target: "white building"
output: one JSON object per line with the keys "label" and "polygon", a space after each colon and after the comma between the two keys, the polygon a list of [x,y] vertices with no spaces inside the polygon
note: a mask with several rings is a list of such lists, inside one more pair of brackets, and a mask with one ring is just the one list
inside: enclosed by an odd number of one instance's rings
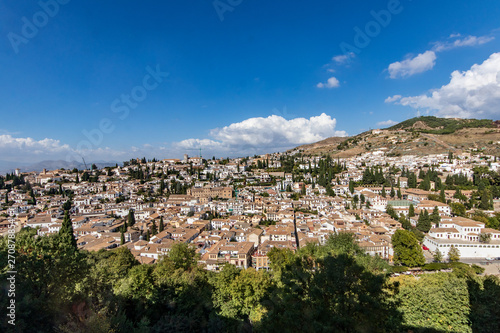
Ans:
{"label": "white building", "polygon": [[[459,251],[462,258],[489,258],[500,257],[500,231],[493,229],[486,228],[484,223],[460,217],[442,219],[438,228],[432,227],[428,234],[424,239],[424,245],[428,247],[430,251],[435,252],[438,248],[444,258],[448,257],[448,253],[452,246],[456,247]],[[486,242],[480,242],[481,234],[490,234],[490,239]]]}

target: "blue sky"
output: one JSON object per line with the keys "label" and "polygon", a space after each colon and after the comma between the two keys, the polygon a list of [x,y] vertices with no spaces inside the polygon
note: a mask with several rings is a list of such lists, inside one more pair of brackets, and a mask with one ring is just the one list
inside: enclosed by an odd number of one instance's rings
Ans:
{"label": "blue sky", "polygon": [[204,156],[238,156],[277,151],[336,135],[354,135],[371,128],[383,127],[420,114],[444,116],[500,119],[500,83],[500,6],[497,0],[482,0],[480,4],[467,1],[388,0],[384,1],[273,1],[251,0],[164,1],[97,1],[55,0],[25,1],[5,0],[0,3],[0,62],[2,74],[0,78],[0,160],[25,162],[52,159],[78,160],[80,155],[89,160],[120,161],[139,156],[163,158],[198,154],[194,148],[202,147]]}

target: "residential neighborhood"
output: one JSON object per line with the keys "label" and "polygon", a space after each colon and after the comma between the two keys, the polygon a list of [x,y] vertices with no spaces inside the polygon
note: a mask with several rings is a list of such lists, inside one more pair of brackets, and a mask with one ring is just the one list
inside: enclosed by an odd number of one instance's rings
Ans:
{"label": "residential neighborhood", "polygon": [[[241,268],[270,269],[267,254],[272,248],[286,248],[294,251],[309,244],[324,244],[332,234],[353,233],[363,251],[393,263],[394,253],[391,238],[397,230],[411,230],[419,240],[428,260],[438,249],[446,259],[452,246],[459,250],[461,258],[479,259],[500,257],[500,232],[494,222],[500,210],[499,190],[486,191],[480,180],[500,172],[500,164],[494,156],[466,153],[395,157],[387,156],[382,149],[350,158],[333,159],[328,156],[306,156],[297,149],[288,152],[230,159],[205,159],[185,155],[183,159],[134,159],[113,167],[98,169],[95,165],[88,170],[50,170],[22,173],[17,169],[0,184],[1,213],[0,232],[6,234],[8,225],[15,224],[17,229],[32,227],[40,237],[60,232],[66,205],[79,249],[95,251],[127,247],[140,263],[151,264],[168,254],[173,244],[186,243],[195,248],[198,255],[198,263],[208,270],[218,271],[225,262]],[[432,222],[423,227],[424,216],[430,216]],[[479,190],[466,190],[467,184],[479,186]]]}

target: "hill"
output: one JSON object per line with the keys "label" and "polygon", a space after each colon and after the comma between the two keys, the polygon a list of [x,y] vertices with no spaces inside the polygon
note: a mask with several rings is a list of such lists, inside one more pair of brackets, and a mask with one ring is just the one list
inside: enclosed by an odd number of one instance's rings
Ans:
{"label": "hill", "polygon": [[368,131],[351,137],[343,138],[333,137],[311,144],[300,146],[294,149],[308,155],[314,155],[329,154],[335,157],[352,157],[367,152],[381,150],[386,152],[387,156],[418,155],[423,155],[453,152],[458,153],[466,151],[482,151],[488,154],[500,156],[500,122],[486,119],[474,119],[440,118],[432,116],[426,116],[409,119],[388,128]]}
{"label": "hill", "polygon": [[437,134],[452,134],[459,130],[466,128],[495,128],[496,126],[492,120],[486,119],[476,120],[478,119],[441,118],[430,116],[423,116],[410,119],[388,128],[388,130],[398,130],[403,129],[416,131],[424,133]]}

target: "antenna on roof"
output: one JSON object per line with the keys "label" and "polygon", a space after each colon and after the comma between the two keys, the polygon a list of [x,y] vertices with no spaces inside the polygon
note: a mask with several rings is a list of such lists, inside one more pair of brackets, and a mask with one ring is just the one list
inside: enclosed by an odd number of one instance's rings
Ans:
{"label": "antenna on roof", "polygon": [[199,150],[199,163],[201,166],[202,162],[202,149],[201,147],[199,148],[187,148],[187,150]]}

